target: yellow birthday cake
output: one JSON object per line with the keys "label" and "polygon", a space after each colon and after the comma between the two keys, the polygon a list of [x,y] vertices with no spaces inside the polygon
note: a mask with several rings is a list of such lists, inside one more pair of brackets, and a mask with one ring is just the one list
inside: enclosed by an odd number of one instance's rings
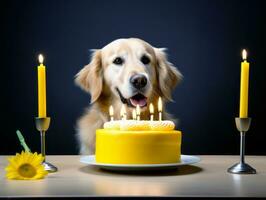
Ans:
{"label": "yellow birthday cake", "polygon": [[106,122],[103,129],[96,130],[96,162],[100,163],[121,164],[160,164],[180,162],[181,148],[181,132],[173,129],[176,127],[172,121],[155,121],[133,120],[118,120],[114,121]]}

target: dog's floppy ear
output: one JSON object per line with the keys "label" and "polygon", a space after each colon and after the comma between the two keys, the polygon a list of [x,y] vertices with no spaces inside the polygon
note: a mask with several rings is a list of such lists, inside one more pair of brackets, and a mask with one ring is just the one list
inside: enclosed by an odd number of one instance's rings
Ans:
{"label": "dog's floppy ear", "polygon": [[99,97],[101,94],[103,86],[102,64],[101,59],[101,51],[99,50],[95,50],[92,55],[91,62],[78,72],[78,73],[75,77],[75,81],[77,85],[79,85],[82,89],[91,94],[91,103],[95,102]]}
{"label": "dog's floppy ear", "polygon": [[182,74],[178,71],[176,67],[174,67],[172,63],[168,62],[166,53],[164,51],[166,50],[163,48],[154,48],[157,62],[156,73],[157,71],[157,77],[159,88],[159,90],[162,96],[168,100],[172,100],[171,95],[172,90],[173,90],[178,83],[182,80]]}

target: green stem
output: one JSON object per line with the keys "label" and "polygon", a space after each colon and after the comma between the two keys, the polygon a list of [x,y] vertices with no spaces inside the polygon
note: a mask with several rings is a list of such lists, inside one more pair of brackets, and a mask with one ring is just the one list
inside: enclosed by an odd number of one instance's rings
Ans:
{"label": "green stem", "polygon": [[30,148],[28,147],[22,134],[18,129],[16,132],[16,133],[20,142],[20,143],[26,152],[31,152]]}

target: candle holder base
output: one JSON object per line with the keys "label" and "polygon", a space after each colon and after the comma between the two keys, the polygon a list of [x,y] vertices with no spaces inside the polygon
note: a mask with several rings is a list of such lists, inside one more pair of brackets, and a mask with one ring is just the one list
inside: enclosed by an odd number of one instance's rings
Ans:
{"label": "candle holder base", "polygon": [[227,171],[228,173],[239,174],[256,174],[256,170],[246,163],[245,162],[245,135],[248,130],[249,130],[251,122],[251,118],[235,118],[236,127],[240,133],[240,162],[230,167]]}
{"label": "candle holder base", "polygon": [[249,165],[245,163],[238,163],[234,165],[227,170],[229,173],[238,174],[256,174],[256,170]]}
{"label": "candle holder base", "polygon": [[50,163],[45,161],[41,164],[44,166],[45,170],[49,172],[50,173],[57,172],[58,168],[57,170],[57,167],[56,167]]}
{"label": "candle holder base", "polygon": [[37,117],[36,119],[35,117],[35,121],[36,129],[40,132],[41,140],[41,153],[44,158],[44,160],[42,164],[44,166],[45,170],[51,173],[58,171],[57,167],[48,162],[46,162],[46,154],[45,145],[46,147],[45,140],[45,134],[48,129],[50,125],[50,117],[45,117],[41,118]]}

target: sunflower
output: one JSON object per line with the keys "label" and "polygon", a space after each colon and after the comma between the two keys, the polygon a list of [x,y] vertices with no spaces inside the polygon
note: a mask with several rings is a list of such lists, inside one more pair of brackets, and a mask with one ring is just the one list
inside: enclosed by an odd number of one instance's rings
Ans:
{"label": "sunflower", "polygon": [[16,156],[13,156],[8,158],[9,164],[5,169],[7,173],[6,172],[6,177],[9,179],[26,180],[30,180],[41,179],[45,177],[48,173],[49,172],[45,171],[44,167],[42,164],[44,157],[36,152],[34,154],[30,152],[26,152],[22,151],[21,154],[17,153]]}

